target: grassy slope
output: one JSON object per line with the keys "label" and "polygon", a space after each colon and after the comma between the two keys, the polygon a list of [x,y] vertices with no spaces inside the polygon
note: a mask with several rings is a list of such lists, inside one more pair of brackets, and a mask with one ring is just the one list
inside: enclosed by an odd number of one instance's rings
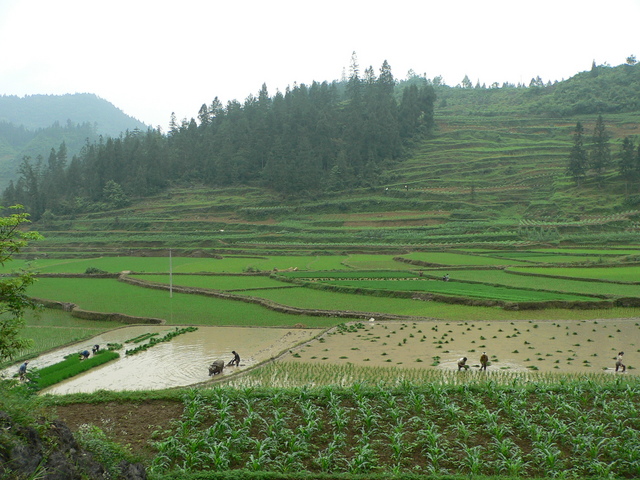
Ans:
{"label": "grassy slope", "polygon": [[[390,167],[387,177],[391,180],[381,187],[285,201],[267,190],[247,187],[218,189],[180,188],[136,203],[127,209],[60,219],[34,225],[48,237],[37,248],[52,254],[71,251],[136,253],[143,247],[147,253],[166,255],[169,248],[223,254],[308,253],[383,251],[394,253],[431,247],[449,247],[462,244],[497,246],[554,242],[577,243],[634,243],[637,213],[623,204],[628,187],[611,171],[602,189],[590,178],[578,189],[565,174],[568,153],[572,142],[572,131],[578,119],[583,122],[587,138],[594,127],[594,116],[564,118],[497,116],[485,117],[456,105],[436,111],[437,129],[434,136],[419,143],[407,159]],[[605,115],[605,121],[610,134],[612,154],[617,154],[622,136],[633,134],[640,122],[640,113]]]}

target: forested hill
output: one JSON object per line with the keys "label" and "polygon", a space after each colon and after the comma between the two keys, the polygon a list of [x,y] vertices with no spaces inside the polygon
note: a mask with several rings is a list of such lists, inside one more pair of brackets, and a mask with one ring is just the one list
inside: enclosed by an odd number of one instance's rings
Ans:
{"label": "forested hill", "polygon": [[640,111],[640,63],[620,65],[616,67],[592,65],[591,69],[579,73],[566,80],[552,83],[539,77],[531,79],[526,85],[502,84],[495,83],[489,86],[474,84],[467,78],[457,87],[437,86],[438,106],[443,107],[450,111],[460,111],[482,116],[511,115],[518,116],[543,115],[561,118],[578,115],[591,114],[607,114]]}
{"label": "forested hill", "polygon": [[0,190],[9,186],[9,181],[18,177],[18,167],[23,157],[29,157],[34,160],[39,156],[44,158],[48,157],[52,148],[59,148],[63,142],[69,158],[79,153],[88,140],[91,143],[98,141],[99,136],[119,136],[122,131],[138,129],[147,130],[143,123],[127,115],[107,101],[92,94],[62,95],[0,96]]}
{"label": "forested hill", "polygon": [[[596,66],[563,82],[547,83],[538,77],[526,85],[474,85],[467,81],[453,88],[419,75],[397,82],[386,61],[377,73],[371,67],[362,74],[354,67],[348,81],[300,84],[271,96],[264,85],[257,95],[223,105],[216,99],[202,106],[195,118],[178,122],[174,117],[166,134],[155,130],[135,131],[91,145],[69,162],[66,151],[52,151],[45,162],[24,162],[20,179],[4,191],[3,204],[24,203],[36,221],[47,210],[56,216],[125,207],[133,199],[156,194],[171,186],[201,185],[212,190],[231,186],[258,187],[284,201],[350,195],[355,192],[417,188],[429,193],[434,187],[457,196],[456,202],[425,204],[425,208],[456,208],[467,216],[469,208],[479,208],[477,193],[486,188],[500,188],[502,192],[533,192],[530,198],[511,197],[497,203],[486,196],[486,208],[529,208],[539,212],[560,212],[561,208],[547,206],[550,194],[577,196],[597,177],[598,191],[609,184],[613,198],[610,205],[623,204],[622,194],[635,194],[640,173],[640,152],[631,159],[633,175],[623,174],[617,168],[619,144],[625,136],[633,147],[637,134],[640,99],[640,64],[629,64],[616,67]],[[604,115],[603,128],[617,115],[603,138],[608,154],[606,169],[597,168],[597,176],[587,170],[580,182],[584,189],[573,193],[567,165],[574,127],[580,120],[590,130],[598,114]],[[472,200],[468,206],[460,200],[470,191]]]}
{"label": "forested hill", "polygon": [[151,129],[145,132],[131,131],[119,138],[110,138],[84,150],[82,157],[68,162],[65,154],[62,162],[54,155],[45,163],[28,162],[23,164],[23,177],[5,193],[5,204],[20,203],[27,205],[36,220],[46,209],[58,214],[77,210],[79,198],[83,205],[105,203],[114,204],[113,198],[119,190],[126,196],[143,196],[155,193],[171,184],[196,182],[211,186],[226,186],[239,184],[263,186],[286,196],[303,196],[327,190],[332,191],[378,184],[389,164],[402,158],[405,146],[413,137],[427,134],[433,126],[434,89],[426,83],[408,85],[396,99],[396,82],[386,61],[377,75],[369,68],[362,78],[356,70],[345,84],[314,83],[309,86],[302,84],[271,96],[264,85],[256,97],[250,96],[242,103],[233,100],[224,106],[216,99],[209,105],[203,104],[196,120],[172,121],[167,136]]}
{"label": "forested hill", "polygon": [[87,124],[94,125],[98,134],[105,136],[119,136],[123,131],[137,129],[146,130],[147,126],[140,121],[128,115],[108,101],[93,94],[85,93],[81,94],[54,95],[28,95],[23,97],[3,95],[0,96],[0,121],[32,131],[47,128],[55,124],[66,125],[70,123],[74,125],[89,123]]}

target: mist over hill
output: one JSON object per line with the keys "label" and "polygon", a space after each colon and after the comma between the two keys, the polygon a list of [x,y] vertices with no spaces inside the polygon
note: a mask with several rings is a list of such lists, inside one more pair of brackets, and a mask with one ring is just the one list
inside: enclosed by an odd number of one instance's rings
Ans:
{"label": "mist over hill", "polygon": [[109,102],[93,94],[82,94],[12,96],[0,95],[0,189],[6,188],[11,180],[16,179],[18,166],[24,157],[35,159],[39,156],[47,158],[52,148],[59,148],[64,141],[69,158],[80,153],[82,147],[88,143],[92,144],[101,137],[117,137],[124,131],[137,129],[146,130],[147,126],[133,117],[129,116]]}
{"label": "mist over hill", "polygon": [[146,130],[147,126],[142,122],[128,115],[108,101],[90,93],[75,93],[77,94],[53,95],[29,95],[22,97],[4,95],[0,96],[0,122],[6,122],[32,131],[49,127],[57,122],[62,125],[70,123],[74,125],[87,123],[94,125],[97,133],[104,136],[117,136],[124,131],[137,129]]}

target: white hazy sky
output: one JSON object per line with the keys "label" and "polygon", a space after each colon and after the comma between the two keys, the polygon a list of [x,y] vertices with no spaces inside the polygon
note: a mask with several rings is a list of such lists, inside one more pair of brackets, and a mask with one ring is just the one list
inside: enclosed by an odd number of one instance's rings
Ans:
{"label": "white hazy sky", "polygon": [[295,83],[340,79],[355,50],[361,71],[372,65],[377,72],[386,58],[396,79],[405,78],[409,68],[430,78],[441,75],[449,86],[459,84],[466,74],[475,83],[528,82],[538,74],[545,81],[563,80],[591,67],[591,63],[619,65],[633,54],[640,58],[640,37],[636,28],[640,14],[640,0],[538,0],[531,2],[512,0],[400,0],[381,2],[366,0],[323,0],[315,2],[280,0],[263,1],[225,0],[0,0],[0,95],[94,93],[147,124],[166,128],[172,111],[178,119],[195,117],[201,105],[218,97],[224,102],[256,94],[265,82],[271,95]]}

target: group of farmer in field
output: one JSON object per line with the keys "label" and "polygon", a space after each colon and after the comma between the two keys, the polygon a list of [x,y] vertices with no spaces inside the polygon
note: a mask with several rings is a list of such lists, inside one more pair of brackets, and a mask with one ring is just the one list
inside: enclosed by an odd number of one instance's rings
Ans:
{"label": "group of farmer in field", "polygon": [[[221,359],[216,359],[209,367],[209,376],[222,373],[226,363]],[[626,366],[623,362],[624,351],[620,351],[616,357],[615,368],[616,372],[621,371],[622,373],[626,372]],[[480,371],[486,371],[489,362],[489,358],[485,351],[480,357]],[[240,357],[236,350],[232,351],[233,357],[225,366],[240,366]],[[467,365],[468,357],[461,357],[457,363],[458,371],[467,370],[471,368]],[[20,365],[18,373],[20,380],[24,380],[26,375],[28,365],[29,361],[26,361]],[[89,358],[90,354],[88,350],[84,350],[79,355],[81,360]],[[94,345],[92,351],[94,355],[100,350],[99,345]]]}
{"label": "group of farmer in field", "polygon": [[[480,370],[482,370],[486,371],[488,364],[489,360],[488,355],[484,351],[480,357]],[[467,357],[463,357],[458,360],[457,367],[458,365],[458,371],[462,370],[466,370],[470,367],[467,364]]]}
{"label": "group of farmer in field", "polygon": [[[21,381],[26,380],[26,375],[29,362],[30,361],[26,361],[20,365],[18,372],[18,376]],[[85,360],[89,358],[90,354],[89,350],[85,350],[79,353],[79,360]],[[94,355],[97,354],[101,347],[97,344],[92,347],[92,351]]]}
{"label": "group of farmer in field", "polygon": [[[626,372],[626,366],[623,362],[624,351],[620,351],[616,357],[615,370],[616,372],[621,371],[622,373]],[[483,352],[480,358],[480,370],[486,371],[488,364],[489,359],[486,353],[487,352]],[[469,365],[467,365],[467,357],[461,357],[458,361],[457,365],[458,367],[458,371],[465,370],[465,371],[469,369]]]}

